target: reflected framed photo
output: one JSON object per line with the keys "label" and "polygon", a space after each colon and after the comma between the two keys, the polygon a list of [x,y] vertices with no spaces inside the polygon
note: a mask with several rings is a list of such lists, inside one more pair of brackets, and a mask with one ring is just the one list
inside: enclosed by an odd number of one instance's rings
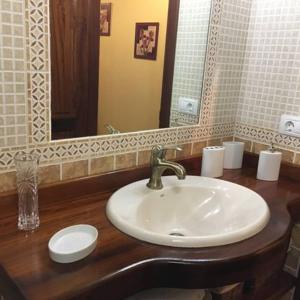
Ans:
{"label": "reflected framed photo", "polygon": [[100,6],[100,36],[110,36],[111,34],[111,10],[112,4],[110,3],[101,3]]}
{"label": "reflected framed photo", "polygon": [[138,59],[156,60],[157,56],[158,43],[159,27],[159,23],[136,23],[135,36],[135,38],[134,57]]}

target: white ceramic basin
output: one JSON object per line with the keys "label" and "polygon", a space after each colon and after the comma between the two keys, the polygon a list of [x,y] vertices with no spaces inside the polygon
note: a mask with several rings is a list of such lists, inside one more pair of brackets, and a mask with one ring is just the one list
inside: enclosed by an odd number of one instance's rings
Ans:
{"label": "white ceramic basin", "polygon": [[221,180],[195,176],[189,176],[184,180],[178,180],[175,176],[163,177],[164,189],[157,191],[145,187],[148,180],[139,181],[128,185],[120,189],[111,196],[106,209],[109,220],[121,231],[140,240],[156,244],[177,247],[204,247],[225,245],[237,242],[253,236],[262,230],[268,222],[270,215],[268,207],[263,198],[253,191],[242,186]]}

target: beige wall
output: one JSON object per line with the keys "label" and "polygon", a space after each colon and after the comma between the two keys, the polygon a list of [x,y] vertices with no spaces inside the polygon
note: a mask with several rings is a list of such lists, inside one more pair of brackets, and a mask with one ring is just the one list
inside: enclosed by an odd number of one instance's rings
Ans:
{"label": "beige wall", "polygon": [[[169,0],[110,0],[105,2],[112,2],[112,18],[111,37],[100,37],[100,87],[99,116],[98,133],[105,133],[104,124],[111,124],[122,132],[127,132],[158,128],[159,124],[159,114],[160,108],[164,58],[166,30]],[[148,60],[134,59],[135,22],[159,22],[160,26],[157,61],[152,61]]]}

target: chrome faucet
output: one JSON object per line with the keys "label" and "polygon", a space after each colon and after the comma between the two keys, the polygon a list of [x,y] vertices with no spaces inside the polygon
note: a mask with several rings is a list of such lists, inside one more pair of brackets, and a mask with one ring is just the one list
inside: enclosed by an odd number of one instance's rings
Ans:
{"label": "chrome faucet", "polygon": [[150,179],[147,185],[148,188],[155,190],[159,190],[163,188],[161,177],[164,172],[168,169],[170,169],[174,171],[174,172],[180,181],[181,180],[185,179],[186,175],[186,171],[184,167],[176,162],[168,161],[165,158],[168,149],[169,150],[173,150],[182,151],[182,149],[178,147],[174,147],[166,148],[160,145],[158,145],[153,147],[151,155],[150,163],[152,172]]}

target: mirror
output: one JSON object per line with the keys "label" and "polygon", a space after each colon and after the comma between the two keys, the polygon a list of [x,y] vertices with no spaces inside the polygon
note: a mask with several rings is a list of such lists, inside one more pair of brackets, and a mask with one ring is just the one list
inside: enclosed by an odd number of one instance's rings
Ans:
{"label": "mirror", "polygon": [[199,118],[210,12],[211,0],[100,0],[67,0],[50,0],[51,64],[51,107],[52,139],[57,139],[109,134],[114,134],[154,129],[198,124]]}

